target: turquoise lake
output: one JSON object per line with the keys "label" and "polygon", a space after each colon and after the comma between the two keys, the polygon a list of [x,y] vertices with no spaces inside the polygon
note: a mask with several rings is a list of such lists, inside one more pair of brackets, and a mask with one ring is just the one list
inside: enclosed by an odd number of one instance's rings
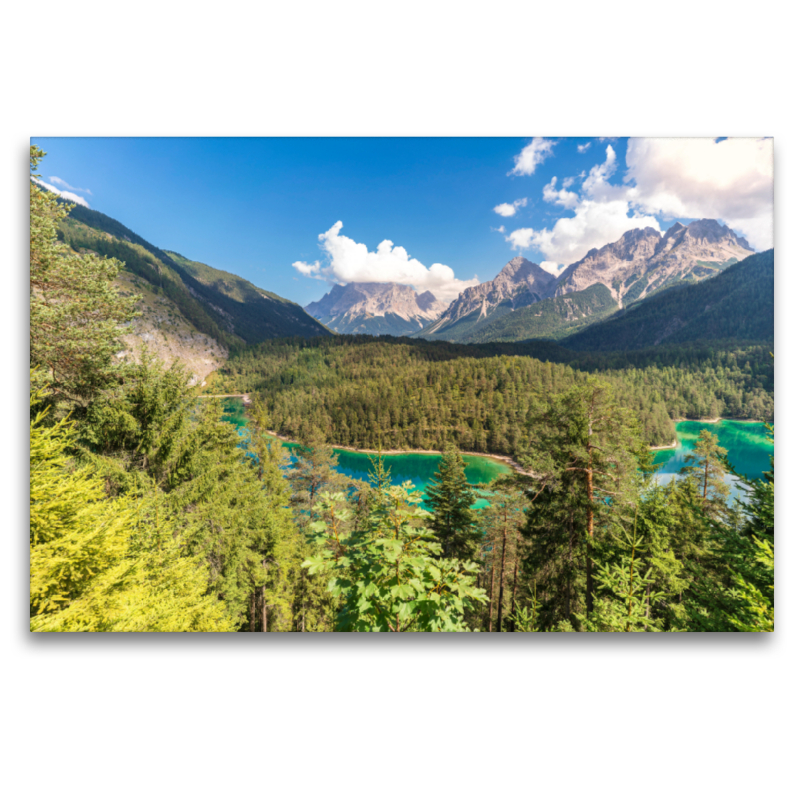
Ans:
{"label": "turquoise lake", "polygon": [[[660,467],[655,479],[660,483],[667,483],[679,472],[702,430],[708,430],[717,436],[719,445],[728,451],[728,458],[735,470],[740,474],[750,478],[763,478],[763,472],[771,468],[770,457],[774,455],[774,443],[768,438],[766,426],[759,422],[753,423],[728,420],[722,420],[715,423],[708,423],[692,421],[680,422],[676,424],[678,446],[673,449],[656,451],[655,463]],[[733,475],[729,475],[726,480],[731,488],[733,497],[739,496],[741,491]]]}
{"label": "turquoise lake", "polygon": [[[438,469],[441,456],[435,454],[409,453],[383,455],[384,465],[390,470],[391,482],[396,486],[410,480],[416,489],[423,490],[434,480],[434,476]],[[464,455],[466,479],[472,485],[488,483],[500,475],[510,473],[510,467],[501,461],[486,457]],[[351,478],[367,481],[371,467],[370,455],[334,447],[338,460],[339,471]],[[241,429],[245,428],[247,422],[241,401],[226,401],[223,406],[226,413],[225,418]],[[290,452],[300,446],[293,443],[281,442],[283,448]],[[488,501],[481,496],[473,507],[478,508],[488,505]]]}
{"label": "turquoise lake", "polygon": [[[770,469],[770,458],[774,453],[774,444],[768,439],[766,427],[761,423],[722,420],[715,423],[689,421],[676,423],[678,447],[672,449],[656,451],[655,462],[659,467],[655,479],[664,484],[678,474],[701,431],[708,430],[717,435],[720,446],[727,450],[730,462],[739,473],[750,478],[761,478],[763,472]],[[417,489],[423,490],[433,481],[440,459],[439,455],[410,452],[384,456],[385,465],[390,469],[392,482],[397,485],[410,480]],[[503,462],[487,457],[465,455],[466,478],[473,485],[489,482],[498,476],[509,472],[510,468]],[[370,455],[336,448],[341,473],[353,478],[367,481],[371,466]],[[225,401],[226,419],[243,429],[247,422],[241,400]],[[728,479],[734,497],[741,494],[732,474]],[[478,508],[489,504],[482,496],[473,507]],[[283,447],[290,452],[299,445],[282,442]]]}

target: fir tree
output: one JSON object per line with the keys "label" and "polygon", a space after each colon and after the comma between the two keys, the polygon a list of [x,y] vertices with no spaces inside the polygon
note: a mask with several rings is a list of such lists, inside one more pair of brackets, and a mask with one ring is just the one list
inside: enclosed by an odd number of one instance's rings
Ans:
{"label": "fir tree", "polygon": [[[594,378],[552,399],[541,413],[533,420],[529,434],[530,448],[520,461],[536,474],[537,488],[533,490],[524,533],[529,543],[527,566],[531,577],[536,579],[542,591],[542,620],[548,628],[561,619],[574,620],[576,612],[591,613],[595,589],[593,581],[595,551],[601,552],[613,523],[619,525],[628,522],[641,490],[641,470],[648,470],[651,459],[633,412],[619,406],[609,384]],[[578,589],[583,591],[583,609],[578,606]]]}
{"label": "fir tree", "polygon": [[472,559],[476,556],[481,536],[477,526],[477,518],[471,507],[476,502],[476,496],[467,481],[465,473],[465,464],[461,455],[452,442],[447,447],[442,456],[438,470],[434,476],[434,481],[427,489],[427,502],[433,510],[433,517],[431,527],[442,547],[443,558]]}

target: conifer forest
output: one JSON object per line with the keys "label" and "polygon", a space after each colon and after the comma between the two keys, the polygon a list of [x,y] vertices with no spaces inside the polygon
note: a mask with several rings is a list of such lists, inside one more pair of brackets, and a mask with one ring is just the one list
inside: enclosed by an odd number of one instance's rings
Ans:
{"label": "conifer forest", "polygon": [[[667,341],[622,348],[641,318],[648,331],[692,300],[703,286],[698,315],[719,297],[736,298],[745,270],[728,289],[716,274],[656,294],[622,316],[582,325],[575,339],[538,338],[462,343],[420,337],[338,334],[279,296],[255,292],[248,283],[129,236],[129,229],[67,202],[32,179],[30,187],[30,627],[31,631],[408,632],[481,632],[485,633],[773,631],[774,623],[774,470],[739,476],[718,436],[704,429],[671,480],[656,480],[655,448],[673,447],[679,420],[761,421],[772,438],[774,414],[774,343],[757,324],[737,331],[714,318],[692,339],[687,331]],[[120,342],[142,320],[142,295],[136,281],[225,351],[224,363],[200,381],[183,361]],[[425,488],[393,480],[385,452],[428,451],[441,454],[435,477]],[[465,453],[501,458],[510,468],[487,484],[467,482]],[[370,476],[357,479],[338,468],[339,448],[370,451]],[[225,418],[224,395],[246,396],[245,424],[238,427]],[[39,179],[45,152],[30,147],[31,178]],[[771,252],[754,267],[771,270]],[[557,330],[562,318],[551,316],[546,330]]]}

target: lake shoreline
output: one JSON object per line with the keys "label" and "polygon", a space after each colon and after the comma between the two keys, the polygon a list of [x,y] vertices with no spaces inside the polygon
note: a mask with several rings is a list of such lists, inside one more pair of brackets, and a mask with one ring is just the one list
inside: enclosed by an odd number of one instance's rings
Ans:
{"label": "lake shoreline", "polygon": [[[376,455],[380,453],[387,456],[412,454],[441,456],[444,452],[437,450],[401,449],[388,449],[380,451],[376,450],[355,448],[350,446],[344,446],[334,443],[328,443],[332,448],[349,452],[371,455]],[[533,473],[527,471],[517,462],[510,457],[504,455],[492,454],[470,451],[459,451],[464,455],[482,458],[497,461],[511,467],[514,472],[534,478]],[[284,442],[291,444],[301,444],[296,441],[268,429],[266,433]]]}
{"label": "lake shoreline", "polygon": [[[343,451],[371,455],[376,455],[380,452],[386,456],[411,454],[426,455],[442,455],[442,451],[437,450],[405,449],[389,449],[381,451],[351,447],[329,442],[331,447]],[[497,461],[509,467],[516,473],[530,477],[535,477],[534,473],[526,470],[519,463],[509,456],[471,451],[460,451],[464,455]],[[759,423],[763,424],[763,420],[727,418],[718,417],[714,419],[694,419],[680,418],[672,421],[676,424],[680,422],[696,422],[710,424],[715,424],[721,421],[727,421],[745,423]],[[679,445],[677,436],[670,444],[648,447],[651,452],[677,449]],[[291,444],[300,445],[298,441],[282,435],[275,431],[267,430],[267,434],[281,441]]]}

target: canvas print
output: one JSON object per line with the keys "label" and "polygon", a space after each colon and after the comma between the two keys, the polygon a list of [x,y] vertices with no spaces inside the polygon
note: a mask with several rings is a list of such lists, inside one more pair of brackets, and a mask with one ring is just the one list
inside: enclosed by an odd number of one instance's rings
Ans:
{"label": "canvas print", "polygon": [[774,626],[774,354],[773,141],[769,138],[527,137],[487,138],[32,138],[30,149],[30,630],[37,632],[482,632],[487,633],[772,631]]}

